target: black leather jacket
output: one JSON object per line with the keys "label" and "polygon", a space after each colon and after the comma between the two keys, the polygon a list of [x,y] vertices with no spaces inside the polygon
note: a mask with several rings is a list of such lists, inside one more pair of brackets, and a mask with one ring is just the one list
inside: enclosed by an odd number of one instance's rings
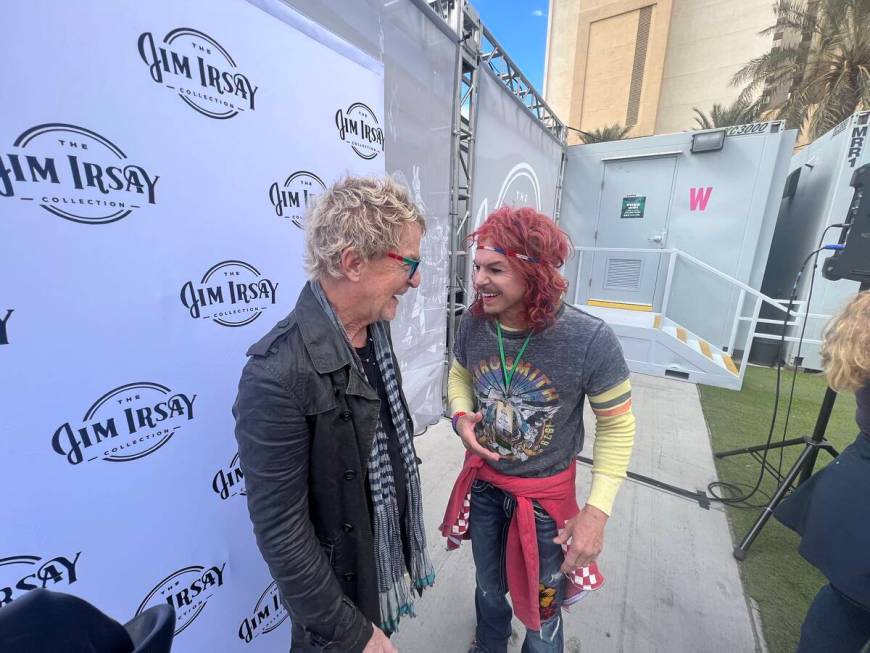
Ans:
{"label": "black leather jacket", "polygon": [[[351,652],[362,651],[372,634],[372,623],[380,624],[371,520],[366,488],[367,461],[380,409],[377,393],[353,366],[349,350],[326,316],[308,285],[304,287],[293,312],[246,352],[250,357],[243,371],[234,410],[241,468],[245,478],[248,506],[258,546],[278,586],[293,623],[303,627],[307,642],[297,642],[294,628],[294,649]],[[410,433],[414,429],[403,398]]]}

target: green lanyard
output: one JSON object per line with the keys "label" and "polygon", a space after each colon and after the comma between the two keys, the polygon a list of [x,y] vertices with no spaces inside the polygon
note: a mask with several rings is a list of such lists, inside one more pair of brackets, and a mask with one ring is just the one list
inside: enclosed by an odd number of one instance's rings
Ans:
{"label": "green lanyard", "polygon": [[502,331],[499,320],[496,321],[497,326],[498,342],[505,384],[505,393],[509,392],[510,387],[513,375],[525,351],[531,337],[532,331],[527,335],[509,371],[507,367],[503,341]]}

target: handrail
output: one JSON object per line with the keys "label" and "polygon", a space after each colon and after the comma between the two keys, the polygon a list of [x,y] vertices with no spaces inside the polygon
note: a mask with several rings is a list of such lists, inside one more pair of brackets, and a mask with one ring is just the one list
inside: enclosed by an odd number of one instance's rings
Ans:
{"label": "handrail", "polygon": [[[829,314],[823,314],[807,313],[792,310],[790,313],[796,320],[785,323],[785,326],[796,326],[800,324],[800,318],[819,320],[829,320],[834,316]],[[759,318],[757,322],[766,324],[783,325],[783,319],[769,319]],[[742,321],[748,321],[750,318],[743,316],[739,318]]]}
{"label": "handrail", "polygon": [[[806,303],[802,300],[795,301],[789,306],[789,300],[775,299],[759,291],[683,251],[675,248],[637,248],[615,247],[573,246],[578,255],[577,274],[575,282],[574,303],[578,303],[580,292],[580,276],[583,270],[584,254],[603,251],[616,253],[655,254],[668,257],[667,275],[661,301],[660,313],[667,317],[676,261],[681,258],[694,265],[729,283],[733,288],[740,291],[730,328],[727,345],[718,343],[722,350],[733,355],[741,324],[748,322],[742,350],[747,354],[757,336],[768,339],[768,334],[756,334],[756,329],[759,322],[774,322],[760,317],[761,306],[765,303],[786,314],[798,318],[806,314],[799,309]],[[738,373],[741,385],[746,371],[748,356],[740,361]],[[746,305],[747,296],[751,296],[753,300],[749,306]],[[811,314],[807,317],[821,318],[826,316]],[[791,342],[794,338],[786,337],[785,340]],[[789,321],[789,326],[796,324]]]}
{"label": "handrail", "polygon": [[784,312],[787,310],[787,302],[774,299],[713,267],[708,264],[681,250],[674,248],[617,248],[605,247],[573,246],[576,251],[602,251],[644,253],[653,253],[675,255],[688,261],[741,289],[770,304]]}

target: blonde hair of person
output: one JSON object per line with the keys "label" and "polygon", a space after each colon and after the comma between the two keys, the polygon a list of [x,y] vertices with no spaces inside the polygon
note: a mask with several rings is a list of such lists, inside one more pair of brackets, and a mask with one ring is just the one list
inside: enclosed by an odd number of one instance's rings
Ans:
{"label": "blonde hair of person", "polygon": [[854,391],[859,389],[870,380],[870,290],[857,294],[831,322],[826,329],[821,352],[822,365],[825,371],[829,385],[834,389],[840,391]]}
{"label": "blonde hair of person", "polygon": [[305,269],[310,279],[339,278],[341,253],[348,247],[354,248],[367,262],[398,248],[403,227],[416,224],[425,232],[425,219],[404,186],[388,176],[383,178],[365,177],[348,177],[337,182],[317,199],[305,222]]}

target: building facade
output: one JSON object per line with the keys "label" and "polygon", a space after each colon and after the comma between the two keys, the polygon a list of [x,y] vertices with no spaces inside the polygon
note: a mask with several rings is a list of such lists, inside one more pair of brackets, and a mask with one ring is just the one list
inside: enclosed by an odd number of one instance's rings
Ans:
{"label": "building facade", "polygon": [[[695,127],[693,106],[708,114],[713,104],[731,105],[741,90],[729,84],[733,74],[749,61],[769,51],[777,34],[762,36],[758,32],[777,23],[771,0],[550,0],[544,87],[544,98],[562,120],[575,129],[589,131],[616,123],[631,127],[630,137],[687,130]],[[571,132],[569,143],[578,143],[578,133]]]}

